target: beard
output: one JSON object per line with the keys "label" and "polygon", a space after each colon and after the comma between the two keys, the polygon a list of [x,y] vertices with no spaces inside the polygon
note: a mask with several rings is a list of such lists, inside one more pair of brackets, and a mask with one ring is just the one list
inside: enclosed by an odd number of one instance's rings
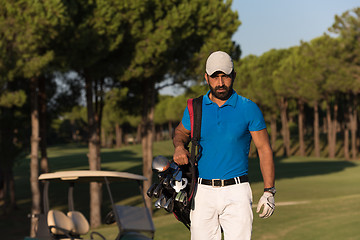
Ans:
{"label": "beard", "polygon": [[[228,99],[229,99],[232,94],[233,90],[233,83],[228,87],[224,85],[222,86],[218,86],[214,88],[209,84],[210,91],[213,96],[220,100],[224,101]],[[226,90],[222,92],[217,91],[220,90]]]}

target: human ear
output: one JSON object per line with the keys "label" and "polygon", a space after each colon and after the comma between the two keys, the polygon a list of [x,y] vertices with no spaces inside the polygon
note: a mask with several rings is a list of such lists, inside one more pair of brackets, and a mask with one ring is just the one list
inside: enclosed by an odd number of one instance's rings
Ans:
{"label": "human ear", "polygon": [[207,83],[208,85],[209,83],[209,78],[208,80],[209,77],[207,73],[206,72],[204,76]]}

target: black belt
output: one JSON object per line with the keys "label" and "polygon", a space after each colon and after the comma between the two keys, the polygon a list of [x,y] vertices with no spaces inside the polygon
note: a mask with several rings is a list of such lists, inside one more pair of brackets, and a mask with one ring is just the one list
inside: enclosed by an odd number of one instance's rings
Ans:
{"label": "black belt", "polygon": [[199,178],[198,182],[200,183],[198,184],[209,185],[215,187],[221,187],[230,185],[243,183],[245,182],[249,182],[249,180],[248,175],[242,175],[244,176],[237,177],[230,179],[224,180],[218,179],[214,179],[208,180],[210,179],[205,179]]}

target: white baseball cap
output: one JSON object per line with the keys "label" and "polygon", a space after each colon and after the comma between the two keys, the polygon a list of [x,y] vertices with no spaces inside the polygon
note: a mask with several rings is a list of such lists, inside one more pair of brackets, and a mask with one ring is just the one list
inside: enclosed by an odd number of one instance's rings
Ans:
{"label": "white baseball cap", "polygon": [[222,51],[216,51],[216,52],[211,53],[206,62],[206,73],[211,76],[213,74],[218,71],[220,71],[228,75],[232,72],[234,67],[233,62],[230,56],[226,53]]}

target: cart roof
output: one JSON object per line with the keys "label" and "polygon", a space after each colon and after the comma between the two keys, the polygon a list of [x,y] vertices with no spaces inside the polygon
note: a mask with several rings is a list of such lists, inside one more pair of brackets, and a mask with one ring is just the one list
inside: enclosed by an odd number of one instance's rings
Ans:
{"label": "cart roof", "polygon": [[145,181],[148,179],[141,175],[126,172],[108,171],[81,170],[75,171],[62,171],[51,173],[45,173],[40,175],[38,179],[40,180],[55,181],[71,181],[76,182],[74,181],[89,182],[104,182],[106,177],[108,181],[114,181],[129,180],[127,179],[134,180],[138,180]]}

